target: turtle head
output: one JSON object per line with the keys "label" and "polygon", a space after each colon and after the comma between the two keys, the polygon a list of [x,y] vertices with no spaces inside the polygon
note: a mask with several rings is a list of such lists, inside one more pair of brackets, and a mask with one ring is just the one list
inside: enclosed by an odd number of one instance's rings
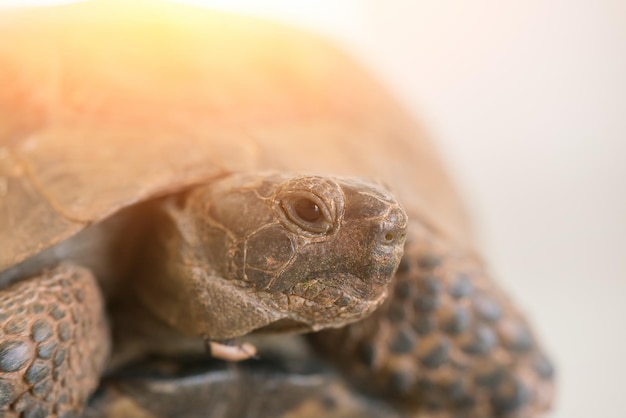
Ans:
{"label": "turtle head", "polygon": [[177,252],[184,255],[175,264],[175,273],[170,280],[186,294],[174,311],[181,313],[180,319],[172,321],[171,309],[167,316],[174,325],[188,332],[214,339],[232,338],[256,331],[311,331],[329,327],[339,327],[367,316],[385,300],[388,287],[402,256],[408,217],[400,204],[379,184],[358,179],[314,176],[290,176],[283,174],[233,174],[190,191],[183,205],[168,211],[180,236]]}

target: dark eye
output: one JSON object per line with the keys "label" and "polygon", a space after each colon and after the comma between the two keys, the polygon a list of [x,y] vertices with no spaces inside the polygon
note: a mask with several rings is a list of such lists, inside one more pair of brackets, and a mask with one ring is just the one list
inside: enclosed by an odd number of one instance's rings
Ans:
{"label": "dark eye", "polygon": [[323,216],[322,212],[319,206],[313,201],[309,199],[304,198],[300,198],[294,202],[293,207],[294,210],[299,217],[308,222],[316,222],[320,220]]}
{"label": "dark eye", "polygon": [[313,193],[307,192],[294,192],[282,198],[280,205],[288,220],[296,226],[299,230],[310,233],[317,234],[325,233],[331,229],[333,225],[333,217],[324,201]]}

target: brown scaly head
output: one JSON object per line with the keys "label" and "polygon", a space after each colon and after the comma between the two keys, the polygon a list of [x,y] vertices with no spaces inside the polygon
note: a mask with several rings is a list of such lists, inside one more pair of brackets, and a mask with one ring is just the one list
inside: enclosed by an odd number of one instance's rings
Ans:
{"label": "brown scaly head", "polygon": [[404,209],[383,187],[359,179],[255,173],[230,175],[191,190],[181,198],[166,200],[156,225],[155,249],[150,250],[145,264],[155,266],[139,277],[143,282],[136,288],[140,298],[156,315],[185,333],[215,340],[238,337],[254,331],[309,331],[341,326],[367,316],[382,303],[387,294],[387,286],[396,270],[403,252],[407,219]]}

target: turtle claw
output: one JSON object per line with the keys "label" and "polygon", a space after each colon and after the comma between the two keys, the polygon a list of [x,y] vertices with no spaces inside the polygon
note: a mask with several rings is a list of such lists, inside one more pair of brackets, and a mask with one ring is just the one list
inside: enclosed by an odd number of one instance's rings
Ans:
{"label": "turtle claw", "polygon": [[249,343],[236,344],[231,341],[221,342],[211,341],[207,340],[206,343],[207,350],[211,356],[223,360],[233,362],[237,362],[249,359],[257,359],[259,358],[256,347]]}

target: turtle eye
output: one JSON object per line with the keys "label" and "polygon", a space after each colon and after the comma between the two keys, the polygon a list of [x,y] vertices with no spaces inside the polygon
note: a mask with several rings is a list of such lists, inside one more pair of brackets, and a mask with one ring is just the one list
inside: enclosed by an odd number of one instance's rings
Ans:
{"label": "turtle eye", "polygon": [[312,193],[308,192],[296,192],[284,197],[281,202],[281,206],[288,219],[298,227],[307,232],[318,234],[324,233],[330,230],[333,225],[333,219],[326,204],[319,197]]}
{"label": "turtle eye", "polygon": [[306,198],[302,198],[295,201],[293,205],[293,209],[298,216],[305,221],[314,223],[320,220],[323,216],[320,207],[313,201]]}

